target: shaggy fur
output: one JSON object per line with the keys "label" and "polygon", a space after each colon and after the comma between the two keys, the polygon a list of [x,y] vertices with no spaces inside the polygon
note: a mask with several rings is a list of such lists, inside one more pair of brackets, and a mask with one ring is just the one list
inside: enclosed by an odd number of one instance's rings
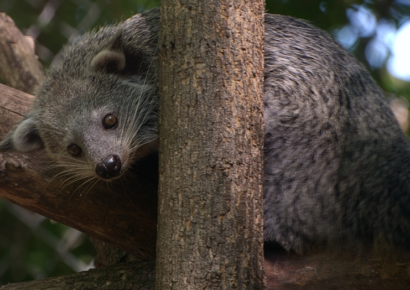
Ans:
{"label": "shaggy fur", "polygon": [[[362,65],[324,32],[300,20],[289,17],[266,14],[265,19],[266,27],[264,104],[265,131],[264,240],[277,242],[285,248],[301,252],[318,245],[339,246],[365,244],[378,241],[405,247],[410,246],[410,148],[381,92]],[[53,65],[46,80],[37,92],[37,98],[29,115],[0,144],[0,151],[12,150],[27,151],[43,147],[57,163],[79,179],[96,179],[95,167],[111,154],[119,155],[124,173],[140,156],[157,149],[157,66],[156,49],[159,21],[159,9],[135,16],[117,26],[106,27],[96,32],[88,33],[64,48],[61,59]],[[105,129],[101,122],[109,113],[118,117],[118,124],[112,129]],[[70,156],[66,149],[73,143],[83,150],[79,156]]]}

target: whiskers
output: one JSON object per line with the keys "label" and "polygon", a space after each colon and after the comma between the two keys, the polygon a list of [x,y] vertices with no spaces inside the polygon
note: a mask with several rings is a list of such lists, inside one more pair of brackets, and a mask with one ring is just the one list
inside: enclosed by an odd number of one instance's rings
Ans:
{"label": "whiskers", "polygon": [[129,154],[129,158],[132,163],[147,153],[145,152],[139,152],[143,146],[153,142],[158,139],[158,133],[157,129],[158,123],[158,98],[156,90],[151,84],[155,82],[154,77],[149,78],[150,70],[153,69],[153,61],[150,62],[143,84],[135,87],[132,94],[132,102],[123,108],[125,111],[123,116],[124,122],[117,138],[121,141],[121,147],[126,149]]}
{"label": "whiskers", "polygon": [[[107,77],[106,90],[101,93],[101,88],[91,86],[87,103],[84,110],[85,113],[100,112],[108,109],[118,117],[118,128],[102,133],[101,137],[97,134],[91,134],[94,138],[87,139],[89,135],[84,135],[82,148],[85,153],[80,159],[60,154],[48,154],[54,161],[45,166],[44,170],[50,178],[46,186],[56,185],[58,193],[63,191],[68,192],[72,195],[77,193],[86,194],[98,187],[112,187],[115,191],[121,187],[126,188],[134,173],[129,170],[136,161],[146,155],[155,147],[158,136],[157,124],[158,120],[158,100],[156,88],[156,75],[153,70],[157,68],[153,62],[154,56],[149,66],[144,66],[143,71],[139,71],[129,75],[118,77],[111,75]],[[120,157],[123,170],[122,175],[113,180],[102,180],[95,172],[95,164],[103,161],[108,154],[114,154]],[[47,140],[53,140],[48,147],[49,151],[60,151],[65,148],[53,148],[63,144],[60,139],[67,140],[75,139],[75,134],[70,131],[70,126],[61,126],[68,129],[61,130],[57,127],[50,125],[44,131],[48,136]],[[91,117],[92,122],[86,122],[91,125],[87,130],[98,133],[102,123],[95,125]],[[76,102],[67,102],[69,112],[76,112]],[[105,95],[106,91],[111,92],[112,89],[119,98],[113,98],[111,94]]]}
{"label": "whiskers", "polygon": [[82,195],[86,195],[99,183],[105,182],[96,177],[93,171],[86,162],[65,156],[54,154],[53,158],[58,159],[55,161],[49,161],[43,168],[43,172],[45,176],[49,176],[50,178],[47,183],[46,188],[53,184],[57,184],[56,191],[56,195],[63,191],[68,191],[71,196],[78,192]]}

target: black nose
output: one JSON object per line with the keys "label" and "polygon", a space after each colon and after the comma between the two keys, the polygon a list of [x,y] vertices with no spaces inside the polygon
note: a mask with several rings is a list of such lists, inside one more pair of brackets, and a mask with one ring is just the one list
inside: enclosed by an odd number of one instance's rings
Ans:
{"label": "black nose", "polygon": [[116,176],[120,174],[121,168],[121,161],[118,155],[113,154],[107,156],[104,161],[96,165],[96,173],[101,177],[105,179],[108,179]]}

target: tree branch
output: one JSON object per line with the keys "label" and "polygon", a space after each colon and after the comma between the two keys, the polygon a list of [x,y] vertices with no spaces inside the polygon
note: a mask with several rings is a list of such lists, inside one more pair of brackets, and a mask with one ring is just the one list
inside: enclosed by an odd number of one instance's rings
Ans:
{"label": "tree branch", "polygon": [[28,290],[57,289],[61,290],[84,289],[109,289],[150,290],[154,290],[155,270],[155,263],[151,261],[142,263],[132,262],[119,264],[108,267],[95,269],[70,275],[51,278],[39,281],[33,281],[7,285],[0,287],[3,290],[19,290],[23,289]]}
{"label": "tree branch", "polygon": [[[10,84],[10,86],[29,93],[33,92],[36,85],[37,85],[44,79],[44,70],[34,53],[34,42],[32,38],[27,36],[24,36],[15,25],[12,19],[3,13],[0,13],[0,45],[1,49],[0,58],[0,77],[4,83]],[[14,68],[9,70],[4,68]]]}

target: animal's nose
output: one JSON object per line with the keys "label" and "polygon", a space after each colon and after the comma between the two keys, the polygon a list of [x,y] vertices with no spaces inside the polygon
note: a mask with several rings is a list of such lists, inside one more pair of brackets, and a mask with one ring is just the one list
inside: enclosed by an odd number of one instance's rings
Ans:
{"label": "animal's nose", "polygon": [[96,173],[101,177],[105,179],[108,179],[117,176],[121,171],[121,161],[118,155],[114,154],[111,154],[106,157],[102,162],[96,165]]}

